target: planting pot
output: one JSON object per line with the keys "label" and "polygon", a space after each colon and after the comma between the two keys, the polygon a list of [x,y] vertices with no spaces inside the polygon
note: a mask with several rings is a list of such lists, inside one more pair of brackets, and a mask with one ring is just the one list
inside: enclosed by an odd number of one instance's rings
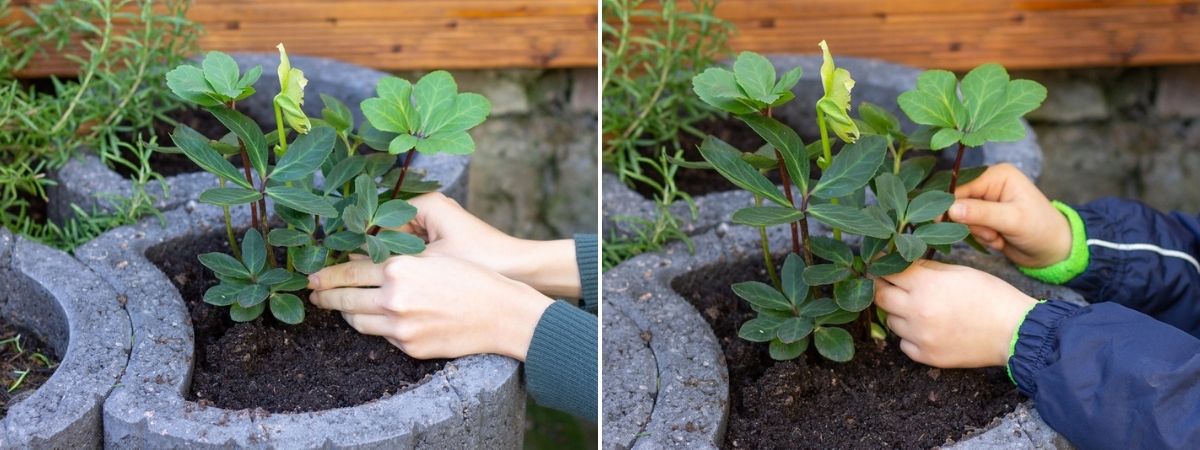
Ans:
{"label": "planting pot", "polygon": [[[76,250],[77,257],[125,296],[134,331],[131,358],[120,386],[114,389],[104,405],[104,432],[106,448],[205,448],[239,446],[284,448],[516,448],[521,445],[524,425],[525,395],[516,360],[494,355],[478,355],[453,360],[411,389],[357,406],[300,413],[267,413],[261,410],[228,410],[185,399],[192,379],[195,345],[193,328],[186,303],[166,275],[148,259],[147,253],[177,248],[189,240],[212,233],[221,233],[224,227],[220,208],[193,203],[166,213],[166,228],[153,218],[108,232]],[[244,211],[235,211],[235,224],[247,221]]]}
{"label": "planting pot", "polygon": [[[126,198],[131,194],[132,182],[109,168],[90,150],[82,149],[72,158],[49,176],[58,183],[47,188],[49,218],[60,223],[73,215],[72,204],[80,206],[84,211],[113,211],[113,197]],[[360,102],[375,95],[375,85],[386,73],[360,66],[317,57],[290,56],[292,65],[303,70],[308,80],[306,100],[303,108],[309,117],[319,117],[323,104],[318,94],[329,95],[345,103],[354,115],[356,126],[364,120],[359,107]],[[239,53],[231,55],[238,63],[243,72],[257,65],[262,66],[262,76],[255,84],[256,94],[238,103],[238,110],[257,121],[266,133],[276,129],[272,99],[279,91],[279,80],[275,69],[279,57],[278,53]],[[418,154],[413,160],[413,169],[426,172],[426,178],[441,182],[442,192],[464,204],[466,200],[469,156],[439,154],[435,155]],[[197,172],[165,177],[166,195],[158,183],[153,182],[145,188],[155,199],[154,206],[161,211],[170,210],[197,198],[204,191],[217,185],[216,177],[197,168]]]}
{"label": "planting pot", "polygon": [[[903,129],[911,130],[916,127],[898,107],[897,98],[901,93],[914,88],[921,69],[870,59],[838,57],[838,66],[850,71],[856,82],[853,91],[853,105],[856,109],[861,101],[872,102],[900,117]],[[794,128],[808,142],[819,135],[814,105],[824,95],[820,77],[821,55],[766,55],[778,71],[783,72],[799,66],[803,69],[802,78],[792,90],[796,99],[773,111],[774,118]],[[690,235],[702,234],[723,222],[728,222],[734,211],[752,204],[753,196],[741,189],[695,196],[698,217],[693,218],[685,201],[675,201],[670,210],[680,220],[683,231]],[[632,236],[632,227],[616,219],[623,217],[653,218],[656,214],[655,203],[622,183],[616,175],[604,172],[602,179],[603,191],[602,212],[606,234],[615,232],[620,236]],[[1035,181],[1041,172],[1043,155],[1031,127],[1023,121],[1027,134],[1023,140],[1011,143],[992,143],[965,152],[962,167],[968,167],[1006,163],[1012,164]],[[951,166],[957,152],[953,148],[938,152],[942,164]],[[729,118],[729,126],[750,128],[738,120]]]}
{"label": "planting pot", "polygon": [[[753,227],[721,227],[694,238],[694,255],[682,242],[669,245],[664,251],[639,255],[606,272],[603,279],[604,363],[604,447],[608,449],[643,448],[723,448],[731,408],[729,372],[720,342],[699,311],[672,287],[673,281],[696,271],[761,260],[759,236]],[[955,443],[951,448],[1051,448],[1065,441],[1041,421],[1030,400],[982,430]],[[1079,295],[1069,289],[1041,284],[1020,274],[1000,256],[979,254],[967,249],[955,249],[948,261],[975,267],[1003,278],[1031,296],[1081,302]],[[790,236],[784,227],[773,227],[769,233],[772,248],[787,248]]]}
{"label": "planting pot", "polygon": [[65,253],[33,242],[0,229],[0,313],[6,322],[37,335],[60,359],[54,373],[39,387],[22,400],[10,405],[1,425],[0,448],[99,448],[102,442],[101,419],[103,399],[120,380],[129,356],[131,328],[129,318],[120,303],[124,300],[94,273]]}

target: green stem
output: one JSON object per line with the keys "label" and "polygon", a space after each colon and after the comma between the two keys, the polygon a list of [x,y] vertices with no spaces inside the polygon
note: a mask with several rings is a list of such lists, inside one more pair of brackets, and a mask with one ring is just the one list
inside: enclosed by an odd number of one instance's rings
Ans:
{"label": "green stem", "polygon": [[[273,107],[275,118],[277,125],[278,147],[276,152],[276,161],[280,160],[286,153],[287,148],[286,133],[286,128],[283,119],[281,109],[277,102],[273,100]],[[289,249],[286,254],[286,271],[295,273],[293,255]],[[287,187],[292,187],[292,181],[285,182]],[[295,230],[293,225],[288,224],[288,230]],[[264,179],[263,183],[265,187],[266,180]],[[264,217],[264,225],[267,220]],[[272,246],[268,244],[268,250]]]}
{"label": "green stem", "polygon": [[[768,235],[765,227],[758,227],[760,237],[760,241],[765,265],[770,278],[776,288],[782,290],[782,283],[776,271],[772,256],[770,251]],[[755,195],[755,206],[761,207],[763,201],[762,197]]]}
{"label": "green stem", "polygon": [[[228,241],[235,258],[241,261],[241,255],[240,248],[236,240],[236,236],[232,224],[231,212],[229,206],[222,206],[226,232]],[[226,181],[221,177],[219,180],[219,187],[225,188]]]}
{"label": "green stem", "polygon": [[[816,112],[823,152],[823,160],[818,162],[818,165],[823,171],[831,165],[832,159],[831,146],[826,123],[825,116],[821,109],[817,107]],[[837,240],[841,240],[841,230],[835,227],[833,229],[833,238]],[[831,199],[831,203],[835,205],[839,203],[837,199]]]}

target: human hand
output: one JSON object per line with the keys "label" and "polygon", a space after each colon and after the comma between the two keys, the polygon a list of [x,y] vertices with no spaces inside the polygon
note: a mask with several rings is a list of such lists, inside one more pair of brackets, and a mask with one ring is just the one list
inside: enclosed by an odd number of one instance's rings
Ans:
{"label": "human hand", "polygon": [[348,324],[363,334],[382,336],[412,357],[420,359],[458,357],[472,354],[493,353],[524,361],[535,329],[544,311],[553,301],[530,287],[492,272],[477,264],[449,257],[427,256],[395,256],[380,264],[361,258],[325,268],[309,277],[310,301],[320,308],[340,311]]}
{"label": "human hand", "polygon": [[905,271],[875,279],[875,304],[888,312],[887,325],[901,340],[900,349],[913,360],[928,365],[945,368],[973,368],[1006,365],[1013,336],[1027,312],[1037,301],[997,277],[972,268],[919,259]]}
{"label": "human hand", "polygon": [[575,252],[573,240],[541,241],[518,239],[504,233],[469,213],[454,200],[436,192],[421,195],[408,200],[418,211],[414,219],[400,230],[422,237],[428,242],[424,256],[446,256],[470,261],[509,278],[525,283],[542,292],[552,296],[578,298],[580,294],[578,267],[574,259]]}
{"label": "human hand", "polygon": [[968,226],[971,232],[981,243],[1001,252],[1012,261],[1021,266],[1035,268],[1045,267],[1065,260],[1069,256],[1072,244],[1072,232],[1068,221],[1024,174],[1010,164],[1000,164],[989,168],[978,178],[956,189],[955,194],[957,200],[948,212],[950,219]]}

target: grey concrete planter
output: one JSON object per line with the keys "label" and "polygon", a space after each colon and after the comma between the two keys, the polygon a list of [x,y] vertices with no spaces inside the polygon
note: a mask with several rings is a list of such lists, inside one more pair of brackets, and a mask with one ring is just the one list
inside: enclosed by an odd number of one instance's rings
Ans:
{"label": "grey concrete planter", "polygon": [[[662,252],[639,255],[604,273],[604,384],[603,401],[604,421],[603,440],[605,449],[716,448],[723,444],[729,411],[729,381],[725,358],[716,336],[697,310],[671,288],[672,280],[703,267],[761,258],[757,231],[749,227],[722,227],[694,238],[695,251],[692,255],[682,243],[674,243]],[[972,449],[995,448],[1051,448],[1065,441],[1042,422],[1029,401],[993,424],[989,429],[956,443],[953,448]],[[999,276],[1032,296],[1082,302],[1080,296],[1069,289],[1041,284],[1025,277],[1000,257],[959,249],[949,258],[951,262],[972,266]],[[769,232],[773,248],[785,248],[790,237],[785,227],[775,227]]]}
{"label": "grey concrete planter", "polygon": [[[145,256],[147,251],[224,229],[219,208],[192,203],[167,213],[165,229],[154,217],[138,224],[112,230],[77,250],[76,256],[127,298],[127,306],[134,330],[132,355],[121,384],[104,403],[104,435],[107,448],[225,448],[229,447],[308,448],[516,448],[521,445],[524,425],[525,395],[516,361],[495,355],[465,357],[449,362],[429,379],[408,391],[358,406],[306,413],[278,414],[207,407],[185,399],[191,381],[194,345],[192,328],[186,304],[168,278]],[[245,212],[239,212],[238,222],[246,220]]]}
{"label": "grey concrete planter", "polygon": [[[59,222],[73,215],[72,204],[79,205],[84,211],[111,210],[113,197],[129,197],[131,190],[131,182],[102,163],[98,157],[85,149],[50,176],[59,184],[47,188],[49,218]],[[303,70],[308,80],[304,110],[311,117],[319,117],[323,104],[318,94],[324,93],[340,100],[350,108],[358,125],[364,120],[359,107],[360,101],[374,96],[377,81],[388,74],[361,66],[316,57],[290,56],[292,65]],[[256,94],[238,104],[239,110],[256,120],[268,132],[275,127],[272,99],[279,91],[279,83],[275,68],[278,64],[278,53],[243,53],[232,55],[244,71],[258,65],[262,66],[262,76],[255,85]],[[443,186],[442,192],[462,203],[466,201],[469,157],[465,156],[420,154],[414,158],[413,168],[426,172],[428,179],[438,180]],[[146,188],[156,198],[155,205],[160,210],[170,210],[197,198],[201,192],[217,185],[215,177],[202,171],[166,177],[167,195],[156,182]]]}
{"label": "grey concrete planter", "polygon": [[35,333],[58,354],[61,360],[53,375],[27,397],[10,406],[0,428],[0,448],[99,448],[102,442],[101,421],[103,400],[120,380],[130,353],[130,322],[117,293],[95,274],[65,253],[33,242],[0,229],[0,313],[6,321]]}
{"label": "grey concrete planter", "polygon": [[[901,119],[904,129],[909,130],[915,127],[900,110],[896,100],[899,94],[915,87],[920,69],[869,59],[839,57],[838,66],[847,68],[857,81],[853,90],[853,102],[855,109],[861,101],[868,101],[887,109]],[[779,72],[798,67],[803,67],[803,77],[793,89],[796,99],[784,106],[773,111],[775,118],[793,127],[804,137],[819,136],[814,105],[823,95],[819,72],[822,61],[821,56],[767,55]],[[752,196],[747,192],[736,190],[698,196],[694,198],[699,213],[696,219],[691,218],[687,205],[681,200],[673,204],[671,209],[675,216],[681,219],[684,231],[691,235],[701,234],[728,220],[734,211],[752,204]],[[1041,172],[1043,155],[1032,129],[1026,123],[1027,138],[1015,143],[990,144],[978,149],[969,149],[964,156],[963,167],[990,165],[1006,162],[1013,164],[1036,181]],[[603,200],[602,212],[606,234],[615,231],[621,235],[628,235],[631,229],[614,220],[620,216],[655,217],[655,204],[621,183],[615,175],[606,173],[602,176]],[[955,151],[943,151],[938,155],[951,165],[955,156]],[[747,127],[734,119],[730,119],[732,126]]]}

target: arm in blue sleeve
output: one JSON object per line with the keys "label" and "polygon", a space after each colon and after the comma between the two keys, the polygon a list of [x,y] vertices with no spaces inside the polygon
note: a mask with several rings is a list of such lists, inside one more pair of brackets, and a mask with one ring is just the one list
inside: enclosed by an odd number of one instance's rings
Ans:
{"label": "arm in blue sleeve", "polygon": [[1079,448],[1194,448],[1200,441],[1200,352],[1200,339],[1115,303],[1103,303],[1082,307],[1059,301],[1049,301],[1034,306],[1020,327],[1014,352],[1009,361],[1009,368],[1020,390],[1035,400],[1038,411],[1049,425]]}
{"label": "arm in blue sleeve", "polygon": [[597,235],[579,234],[574,237],[575,243],[577,264],[580,276],[582,297],[581,306],[586,310],[593,313],[597,312],[598,297],[599,255]]}

